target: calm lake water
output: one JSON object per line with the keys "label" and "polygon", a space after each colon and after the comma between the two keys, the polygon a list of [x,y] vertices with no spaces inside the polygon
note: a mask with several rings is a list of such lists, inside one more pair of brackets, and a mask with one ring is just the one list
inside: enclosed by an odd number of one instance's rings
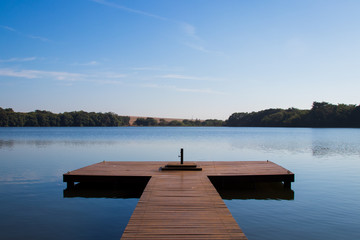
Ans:
{"label": "calm lake water", "polygon": [[257,128],[217,128],[125,127],[121,128],[0,128],[0,239],[119,239],[139,199],[131,197],[120,198],[103,195],[79,197],[63,197],[66,184],[62,182],[62,173],[105,160],[110,161],[178,161],[179,148],[184,148],[185,161],[215,161],[270,160],[290,170],[295,173],[295,181],[292,185],[292,195],[284,197],[281,192],[273,194],[267,188],[244,189],[238,192],[236,197],[225,197],[224,201],[249,240],[281,239],[360,239],[360,129]]}

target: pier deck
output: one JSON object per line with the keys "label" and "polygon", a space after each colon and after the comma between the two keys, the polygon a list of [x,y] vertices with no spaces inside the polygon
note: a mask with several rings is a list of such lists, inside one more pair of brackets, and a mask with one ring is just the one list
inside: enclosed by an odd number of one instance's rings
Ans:
{"label": "pier deck", "polygon": [[168,162],[103,162],[92,165],[64,174],[64,180],[70,188],[74,182],[116,182],[123,184],[146,178],[148,182],[123,234],[121,239],[247,239],[234,219],[212,184],[233,184],[240,181],[283,181],[288,187],[294,180],[294,174],[274,163],[266,161],[242,161],[238,162],[196,162],[203,171],[161,171],[160,168]]}

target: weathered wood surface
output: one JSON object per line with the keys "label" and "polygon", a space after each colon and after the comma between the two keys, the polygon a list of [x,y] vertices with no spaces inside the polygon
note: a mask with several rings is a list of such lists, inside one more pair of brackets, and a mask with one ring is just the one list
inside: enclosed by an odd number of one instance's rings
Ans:
{"label": "weathered wood surface", "polygon": [[197,166],[202,168],[202,171],[160,171],[160,167],[165,166],[169,162],[103,162],[92,165],[64,174],[64,182],[89,181],[114,177],[134,177],[138,176],[149,177],[150,179],[135,209],[123,234],[122,239],[247,239],[207,176],[220,177],[261,177],[265,179],[277,178],[293,182],[294,174],[274,163],[266,161],[242,161],[240,162],[196,162]]}
{"label": "weathered wood surface", "polygon": [[208,178],[204,178],[201,174],[197,174],[193,172],[185,171],[175,174],[170,173],[152,177],[144,191],[128,224],[123,234],[122,239],[246,239],[246,238],[214,187],[212,185]]}
{"label": "weathered wood surface", "polygon": [[[150,176],[148,177],[165,174],[164,172],[159,170],[159,168],[164,166],[170,162],[150,161],[138,161],[134,162],[128,161],[105,161],[85,167],[64,174],[64,181],[70,179],[76,176]],[[197,166],[202,168],[202,171],[198,173],[207,176],[265,176],[272,175],[293,176],[293,173],[282,167],[270,161],[201,161],[196,162]]]}

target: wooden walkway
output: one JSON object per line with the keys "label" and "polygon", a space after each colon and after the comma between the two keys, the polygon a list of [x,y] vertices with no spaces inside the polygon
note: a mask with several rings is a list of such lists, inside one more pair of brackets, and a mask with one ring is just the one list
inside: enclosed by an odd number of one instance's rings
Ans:
{"label": "wooden walkway", "polygon": [[247,239],[234,219],[209,179],[218,179],[220,183],[224,183],[224,179],[231,179],[231,182],[236,181],[282,181],[288,184],[294,181],[294,174],[278,165],[268,161],[242,162],[196,162],[203,171],[162,171],[158,169],[168,163],[164,162],[102,162],[64,174],[64,182],[68,182],[69,187],[75,182],[90,182],[107,181],[124,183],[131,181],[133,177],[146,178],[150,179],[135,209],[123,234],[121,239]]}

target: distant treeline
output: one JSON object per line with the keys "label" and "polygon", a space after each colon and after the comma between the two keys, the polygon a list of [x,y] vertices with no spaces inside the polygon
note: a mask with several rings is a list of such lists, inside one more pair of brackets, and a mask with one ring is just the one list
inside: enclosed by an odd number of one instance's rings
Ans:
{"label": "distant treeline", "polygon": [[[153,118],[138,118],[133,125],[140,126],[208,126],[251,127],[349,127],[360,128],[360,105],[351,105],[341,104],[335,105],[325,102],[314,102],[311,110],[302,110],[294,108],[285,109],[268,109],[256,112],[247,113],[234,113],[225,121],[213,119],[203,120],[177,120],[167,121],[163,119],[158,120]],[[126,116],[120,116],[114,113],[101,113],[78,111],[55,114],[48,111],[42,111],[38,110],[26,113],[15,112],[10,108],[4,109],[0,107],[0,127],[50,127],[71,126],[75,127],[88,126],[130,126],[130,117]]]}
{"label": "distant treeline", "polygon": [[37,111],[25,113],[15,112],[10,108],[4,109],[0,108],[0,127],[71,127],[94,126],[100,126],[98,127],[107,126],[128,126],[129,124],[130,117],[124,116],[120,116],[116,114],[112,113],[100,113],[90,112],[90,113],[82,111],[66,112],[57,114],[47,111],[35,110]]}
{"label": "distant treeline", "polygon": [[302,110],[294,108],[285,109],[269,109],[261,111],[248,113],[233,113],[226,122],[226,126],[237,127],[311,127],[349,127],[360,128],[360,105],[349,105],[341,104],[335,105],[325,102],[313,102],[312,110]]}
{"label": "distant treeline", "polygon": [[[38,110],[26,113],[15,112],[10,108],[4,109],[0,107],[0,127],[98,127],[121,126],[130,126],[130,117],[126,116],[120,116],[114,113],[100,113],[80,111],[67,112],[56,114],[48,111]],[[177,121],[179,120],[167,121],[164,119],[157,120],[153,118],[138,118],[133,124],[137,126],[223,126],[225,121],[219,120],[213,120],[211,119],[203,121],[199,120],[189,120]]]}
{"label": "distant treeline", "polygon": [[225,122],[221,120],[209,119],[204,121],[198,120],[183,120],[181,121],[177,120],[167,121],[164,119],[160,119],[158,122],[156,119],[152,118],[138,118],[134,123],[134,125],[141,126],[224,126]]}

